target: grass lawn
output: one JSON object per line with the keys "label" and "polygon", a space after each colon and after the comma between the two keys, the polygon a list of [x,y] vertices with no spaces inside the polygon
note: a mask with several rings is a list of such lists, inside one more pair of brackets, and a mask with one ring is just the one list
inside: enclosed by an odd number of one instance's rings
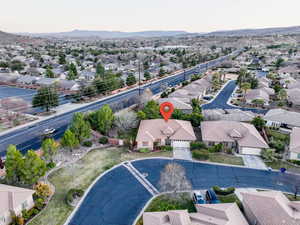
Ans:
{"label": "grass lawn", "polygon": [[[180,193],[176,195],[172,194],[173,195],[167,194],[161,195],[152,200],[152,201],[148,207],[146,208],[145,212],[156,212],[172,210],[182,210],[187,209],[189,213],[196,212],[196,208],[194,206],[193,202],[189,193]],[[142,218],[140,218],[137,223],[136,225],[142,225],[143,223]]]}
{"label": "grass lawn", "polygon": [[277,161],[271,162],[267,162],[265,163],[267,166],[272,168],[273,169],[279,170],[281,168],[286,168],[287,170],[291,169],[294,172],[300,173],[300,168],[289,164],[283,161],[279,160]]}
{"label": "grass lawn", "polygon": [[119,163],[128,160],[146,157],[155,157],[162,156],[171,157],[172,152],[137,153],[130,153],[123,149],[119,148],[110,148],[106,149],[96,149],[88,153],[85,157],[73,164],[55,171],[50,175],[49,179],[56,189],[55,193],[48,205],[47,208],[42,211],[40,215],[33,220],[29,225],[62,225],[73,210],[74,209],[65,203],[65,197],[68,190],[72,188],[79,188],[84,190],[88,188],[91,183],[102,173],[106,170]]}
{"label": "grass lawn", "polygon": [[243,159],[240,157],[232,155],[219,153],[209,153],[209,161],[212,162],[228,164],[235,165],[239,165],[243,166],[244,164]]}

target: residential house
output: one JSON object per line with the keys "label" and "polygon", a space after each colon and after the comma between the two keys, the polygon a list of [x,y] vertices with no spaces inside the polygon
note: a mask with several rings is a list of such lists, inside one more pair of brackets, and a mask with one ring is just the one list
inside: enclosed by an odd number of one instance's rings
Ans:
{"label": "residential house", "polygon": [[300,113],[289,111],[282,109],[271,109],[266,113],[264,117],[263,117],[266,122],[266,126],[276,128],[281,128],[279,127],[287,128],[300,127]]}
{"label": "residential house", "polygon": [[252,89],[248,91],[245,96],[246,102],[249,104],[253,104],[253,101],[256,100],[262,100],[264,101],[264,105],[268,105],[269,104],[270,96],[267,92],[262,89]]}
{"label": "residential house", "polygon": [[29,210],[34,206],[33,195],[36,192],[33,190],[27,189],[11,186],[0,184],[0,200],[1,198],[0,205],[0,225],[7,225],[11,223],[12,221],[12,214],[19,215],[21,215],[23,209]]}
{"label": "residential house", "polygon": [[30,85],[34,84],[39,78],[34,76],[24,75],[25,76],[21,76],[16,82],[21,84]]}
{"label": "residential house", "polygon": [[290,135],[289,155],[289,159],[294,160],[300,160],[300,128],[298,127],[294,127]]}
{"label": "residential house", "polygon": [[179,109],[180,110],[184,113],[188,114],[192,113],[193,109],[191,105],[185,102],[185,100],[181,98],[177,98],[173,97],[175,98],[161,98],[158,100],[159,104],[163,103],[164,102],[168,102],[172,103],[175,109]]}
{"label": "residential house", "polygon": [[36,84],[40,86],[45,86],[43,87],[47,86],[50,86],[55,84],[59,82],[59,79],[57,78],[42,78],[38,80],[37,79]]}
{"label": "residential house", "polygon": [[80,86],[79,84],[72,80],[60,80],[58,81],[58,85],[62,90],[66,90],[75,91],[79,90]]}
{"label": "residential house", "polygon": [[292,106],[296,108],[300,108],[300,89],[296,88],[292,88],[294,89],[287,89],[288,101],[288,102],[292,104]]}
{"label": "residential house", "polygon": [[201,128],[202,140],[206,145],[211,146],[222,143],[226,148],[234,148],[239,154],[260,155],[262,150],[270,147],[268,145],[260,134],[252,124],[240,122],[232,121],[205,121],[201,123]]}
{"label": "residential house", "polygon": [[143,224],[146,225],[248,225],[248,223],[236,204],[237,203],[225,203],[221,204],[206,204],[196,205],[197,213],[190,213],[186,210],[173,210],[162,212],[145,212],[143,215]]}
{"label": "residential house", "polygon": [[174,147],[189,147],[191,141],[195,141],[196,137],[192,126],[189,121],[175,120],[171,119],[167,121],[160,119],[155,119],[151,120],[142,120],[139,127],[138,133],[136,139],[138,149],[144,148],[153,149],[155,144],[160,145],[170,145]]}
{"label": "residential house", "polygon": [[214,120],[212,121],[219,120],[233,121],[244,122],[249,122],[253,120],[253,119],[258,115],[250,111],[243,111],[239,109],[212,109],[210,110],[203,110],[202,113],[204,117],[204,119],[209,121]]}
{"label": "residential house", "polygon": [[21,76],[21,75],[9,73],[0,73],[0,83],[15,83]]}
{"label": "residential house", "polygon": [[80,75],[80,78],[83,79],[88,80],[86,81],[91,81],[95,79],[96,75],[96,74],[95,72],[84,70],[86,71],[82,71]]}
{"label": "residential house", "polygon": [[261,225],[300,225],[300,201],[290,201],[282,192],[274,191],[261,191],[259,192],[253,192],[241,193],[243,199],[242,202],[245,214],[250,224]]}

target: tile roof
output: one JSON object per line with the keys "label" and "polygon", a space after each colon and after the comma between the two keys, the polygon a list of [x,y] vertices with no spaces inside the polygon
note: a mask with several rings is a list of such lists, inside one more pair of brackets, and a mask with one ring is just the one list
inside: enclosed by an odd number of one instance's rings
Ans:
{"label": "tile roof", "polygon": [[152,120],[142,120],[140,124],[137,136],[136,141],[154,141],[158,139],[165,139],[168,137],[172,140],[182,140],[191,141],[196,140],[196,137],[194,133],[193,128],[190,122],[189,121],[175,120],[171,119],[166,122],[165,120],[161,119],[154,119]]}
{"label": "tile roof", "polygon": [[243,204],[245,204],[255,216],[259,225],[300,225],[300,219],[299,202],[290,202],[284,194],[280,192],[276,191],[261,191],[263,192],[247,193],[241,193],[243,198]]}
{"label": "tile roof", "polygon": [[252,124],[233,121],[205,121],[201,123],[201,129],[202,137],[203,141],[212,142],[233,142],[238,141],[239,146],[243,147],[264,148],[268,148],[268,145],[256,129]]}

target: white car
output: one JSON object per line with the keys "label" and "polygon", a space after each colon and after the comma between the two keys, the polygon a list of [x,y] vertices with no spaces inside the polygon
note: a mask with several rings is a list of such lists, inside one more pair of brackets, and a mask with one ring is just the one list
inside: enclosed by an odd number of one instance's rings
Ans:
{"label": "white car", "polygon": [[52,134],[56,131],[55,130],[54,128],[49,128],[45,129],[43,133],[45,134],[43,135],[47,135]]}

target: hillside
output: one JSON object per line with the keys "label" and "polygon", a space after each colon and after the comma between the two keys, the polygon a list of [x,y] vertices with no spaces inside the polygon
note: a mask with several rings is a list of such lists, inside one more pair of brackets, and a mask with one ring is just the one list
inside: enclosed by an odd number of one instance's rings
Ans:
{"label": "hillside", "polygon": [[237,30],[219,31],[211,32],[203,35],[208,36],[261,36],[265,35],[288,34],[300,34],[300,26],[295,26],[293,27],[284,27],[272,28],[252,29],[243,29]]}
{"label": "hillside", "polygon": [[69,32],[49,33],[24,33],[27,35],[37,37],[49,37],[64,38],[62,37],[69,38],[87,38],[91,37],[96,38],[94,37],[101,38],[121,38],[142,37],[161,37],[168,36],[183,35],[188,34],[188,32],[182,31],[152,31],[132,32],[110,31],[100,31],[80,30],[74,30]]}

